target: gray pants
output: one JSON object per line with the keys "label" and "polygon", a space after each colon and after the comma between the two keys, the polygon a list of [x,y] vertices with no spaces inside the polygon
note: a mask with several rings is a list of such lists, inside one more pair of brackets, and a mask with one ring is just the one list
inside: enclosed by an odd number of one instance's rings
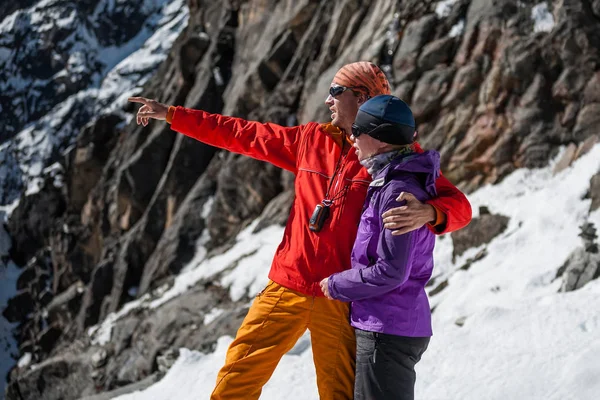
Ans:
{"label": "gray pants", "polygon": [[429,344],[430,337],[409,337],[392,335],[366,331],[356,329],[357,352],[356,359],[356,370],[354,396],[354,400],[413,400],[416,375],[414,368]]}

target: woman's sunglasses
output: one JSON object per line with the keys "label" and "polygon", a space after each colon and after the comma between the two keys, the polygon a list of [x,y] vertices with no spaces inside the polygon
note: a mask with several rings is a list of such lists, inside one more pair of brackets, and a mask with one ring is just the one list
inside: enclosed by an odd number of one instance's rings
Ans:
{"label": "woman's sunglasses", "polygon": [[365,92],[366,93],[368,93],[368,89],[364,86],[349,87],[341,86],[332,86],[329,88],[329,92],[330,96],[334,98],[347,90],[353,90],[353,89],[357,90],[361,90]]}
{"label": "woman's sunglasses", "polygon": [[395,127],[391,124],[387,123],[383,123],[373,129],[369,131],[361,130],[358,125],[354,124],[352,124],[352,135],[356,138],[364,134],[371,136],[376,133],[393,129]]}
{"label": "woman's sunglasses", "polygon": [[356,138],[360,136],[362,134],[367,132],[365,132],[361,131],[359,127],[355,124],[352,124],[352,136],[354,136]]}

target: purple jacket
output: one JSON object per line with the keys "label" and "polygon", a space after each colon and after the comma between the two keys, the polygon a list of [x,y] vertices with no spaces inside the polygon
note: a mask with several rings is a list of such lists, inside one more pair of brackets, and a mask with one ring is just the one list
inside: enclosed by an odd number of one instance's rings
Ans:
{"label": "purple jacket", "polygon": [[392,236],[390,230],[384,228],[381,215],[389,209],[403,205],[395,200],[401,192],[409,192],[422,202],[436,196],[435,181],[439,173],[439,153],[431,150],[424,153],[398,157],[376,174],[369,188],[351,258],[353,268],[330,276],[328,290],[334,299],[351,302],[351,325],[363,330],[403,336],[427,337],[432,335],[430,307],[424,287],[432,275],[435,238],[426,226],[404,235]]}

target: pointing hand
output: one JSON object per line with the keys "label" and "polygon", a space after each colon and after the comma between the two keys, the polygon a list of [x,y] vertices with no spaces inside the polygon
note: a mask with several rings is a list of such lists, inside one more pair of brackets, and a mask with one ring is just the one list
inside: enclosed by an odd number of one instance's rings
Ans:
{"label": "pointing hand", "polygon": [[150,118],[158,120],[165,120],[167,115],[168,110],[168,106],[159,102],[155,100],[142,97],[130,97],[127,101],[143,104],[138,111],[136,118],[137,125],[147,126]]}

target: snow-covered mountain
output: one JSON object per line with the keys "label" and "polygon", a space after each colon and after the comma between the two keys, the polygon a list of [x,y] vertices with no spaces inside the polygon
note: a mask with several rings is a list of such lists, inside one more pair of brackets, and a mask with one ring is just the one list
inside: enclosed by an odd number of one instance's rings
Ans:
{"label": "snow-covered mountain", "polygon": [[18,10],[4,18],[0,23],[0,173],[0,204],[5,205],[16,201],[23,189],[29,194],[37,190],[43,170],[59,159],[62,152],[72,145],[83,126],[103,114],[121,112],[128,96],[137,93],[166,57],[174,41],[187,23],[188,10],[184,0],[97,0],[77,1],[43,0],[28,8]]}

